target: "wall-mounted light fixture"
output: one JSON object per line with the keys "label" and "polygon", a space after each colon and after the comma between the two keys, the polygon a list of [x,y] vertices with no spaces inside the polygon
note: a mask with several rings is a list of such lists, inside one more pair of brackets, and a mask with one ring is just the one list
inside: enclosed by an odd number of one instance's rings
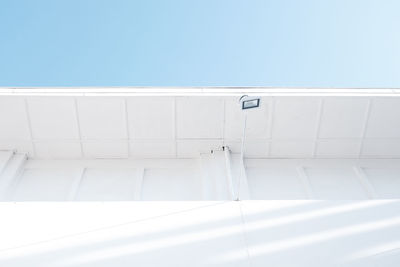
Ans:
{"label": "wall-mounted light fixture", "polygon": [[260,98],[258,97],[251,97],[247,95],[243,95],[240,99],[239,102],[240,100],[242,110],[248,109],[257,108],[260,106]]}

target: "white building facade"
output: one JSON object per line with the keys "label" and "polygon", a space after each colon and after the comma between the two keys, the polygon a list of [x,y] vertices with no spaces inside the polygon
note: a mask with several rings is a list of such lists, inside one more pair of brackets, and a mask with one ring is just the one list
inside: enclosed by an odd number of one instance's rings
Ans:
{"label": "white building facade", "polygon": [[[289,266],[400,266],[400,90],[392,89],[176,88],[3,88],[0,97],[0,253],[0,266]],[[258,108],[243,110],[239,100],[244,94],[260,100]]]}

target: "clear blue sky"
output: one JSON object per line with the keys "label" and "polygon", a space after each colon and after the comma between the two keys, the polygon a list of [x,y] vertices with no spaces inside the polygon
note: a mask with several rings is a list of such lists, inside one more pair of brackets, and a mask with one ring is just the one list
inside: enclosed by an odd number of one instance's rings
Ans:
{"label": "clear blue sky", "polygon": [[139,0],[0,0],[0,86],[251,86],[326,87],[400,87],[400,0],[245,0],[241,1],[229,0]]}

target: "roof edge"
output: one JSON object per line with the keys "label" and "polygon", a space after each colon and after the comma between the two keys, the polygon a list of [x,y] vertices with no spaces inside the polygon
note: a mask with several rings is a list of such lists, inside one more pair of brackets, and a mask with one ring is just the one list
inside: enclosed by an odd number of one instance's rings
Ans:
{"label": "roof edge", "polygon": [[400,89],[380,88],[293,88],[287,87],[283,88],[277,87],[29,87],[0,87],[0,96],[16,96],[20,95],[29,96],[61,96],[65,95],[78,96],[150,96],[157,95],[162,96],[166,95],[179,96],[215,96],[220,95],[227,96],[232,95],[234,96],[246,94],[264,96],[400,96]]}

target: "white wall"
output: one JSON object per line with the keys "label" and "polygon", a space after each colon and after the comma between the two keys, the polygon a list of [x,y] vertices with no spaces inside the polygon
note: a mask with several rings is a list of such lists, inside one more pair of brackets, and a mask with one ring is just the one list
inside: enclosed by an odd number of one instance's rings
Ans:
{"label": "white wall", "polygon": [[398,267],[400,260],[400,200],[330,201],[292,201],[169,202],[154,202],[56,203],[0,203],[1,216],[0,225],[0,266],[14,267],[95,266],[101,267],[148,266],[246,266],[347,267]]}
{"label": "white wall", "polygon": [[[240,108],[238,101],[240,94],[211,94],[205,93],[183,96],[178,93],[167,95],[129,95],[112,96],[99,94],[94,96],[89,93],[65,95],[61,93],[57,94],[0,95],[0,150],[16,150],[20,153],[28,153],[29,157],[42,159],[147,158],[198,158],[200,153],[206,153],[226,145],[235,153],[239,153],[243,128],[244,113]],[[260,90],[261,98],[261,108],[248,111],[245,156],[253,158],[400,158],[400,115],[400,94],[370,94],[368,90],[359,90],[357,95],[349,95],[338,90],[334,96],[328,92],[314,95],[298,89],[296,93],[275,96],[267,90]]]}
{"label": "white wall", "polygon": [[[22,163],[18,172],[4,173],[0,177],[0,196],[3,201],[121,201],[174,200],[178,201],[201,200],[232,200],[237,198],[240,186],[239,199],[268,200],[293,200],[298,199],[345,200],[400,199],[400,159],[366,159],[362,160],[348,159],[249,159],[245,161],[245,170],[241,173],[241,162],[238,154],[230,154],[223,151],[214,151],[214,153],[204,154],[198,159],[97,160],[40,160],[30,159]],[[9,167],[11,160],[5,169],[15,169],[15,167]],[[230,162],[228,167],[226,158],[227,154]],[[15,154],[11,159],[21,155]],[[11,154],[2,153],[7,156]]]}
{"label": "white wall", "polygon": [[77,94],[42,89],[37,91],[10,89],[10,95],[0,96],[0,201],[0,266],[203,266],[268,266],[389,267],[400,266],[400,143],[399,90],[359,90],[355,93],[338,93],[338,89],[317,94],[305,90],[280,90],[277,96],[273,90],[262,90],[262,107],[249,113],[244,165],[238,156],[243,116],[237,106],[238,93],[227,93],[221,88],[218,95],[201,88],[197,95],[160,94],[141,96],[124,92],[110,97],[96,89],[93,96],[85,89],[77,89]]}

